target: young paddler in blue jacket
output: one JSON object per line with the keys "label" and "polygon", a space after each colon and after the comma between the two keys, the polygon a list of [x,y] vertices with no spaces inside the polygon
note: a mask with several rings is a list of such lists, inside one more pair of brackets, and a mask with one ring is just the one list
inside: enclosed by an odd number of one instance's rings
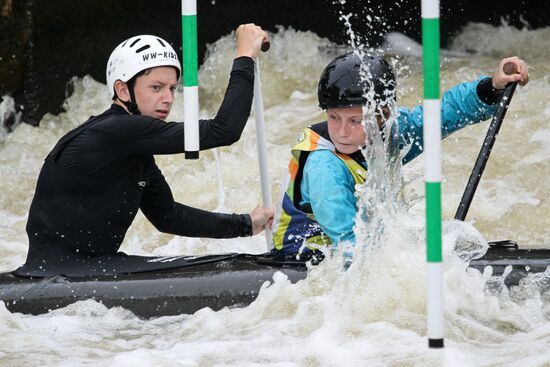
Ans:
{"label": "young paddler in blue jacket", "polygon": [[[322,259],[323,255],[318,249],[328,246],[337,246],[345,241],[355,244],[354,226],[357,209],[355,187],[365,181],[367,173],[365,159],[361,151],[367,138],[363,123],[363,109],[368,99],[376,104],[374,111],[380,111],[376,116],[378,127],[382,131],[389,117],[391,104],[395,104],[395,75],[389,64],[380,56],[349,53],[338,57],[328,64],[321,76],[318,87],[319,106],[326,111],[327,121],[310,126],[303,131],[299,141],[291,149],[292,156],[289,166],[290,181],[274,220],[273,251],[275,255],[283,257],[300,255],[302,259],[309,259],[313,255]],[[501,61],[493,77],[481,77],[474,81],[457,85],[443,95],[441,106],[442,139],[464,127],[489,119],[494,113],[504,88],[508,82],[519,81],[522,85],[528,82],[528,68],[525,62],[515,56]],[[413,109],[398,108],[397,123],[392,126],[398,129],[397,134],[391,133],[397,140],[399,149],[408,148],[402,163],[408,163],[422,152],[423,142],[423,108],[418,106]],[[517,74],[505,75],[503,65],[511,61],[517,68]],[[361,77],[369,74],[369,78]]]}

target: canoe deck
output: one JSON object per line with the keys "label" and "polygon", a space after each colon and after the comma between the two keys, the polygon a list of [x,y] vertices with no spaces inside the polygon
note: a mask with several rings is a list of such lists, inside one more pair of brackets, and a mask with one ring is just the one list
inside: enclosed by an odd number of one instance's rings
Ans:
{"label": "canoe deck", "polygon": [[[0,298],[11,312],[19,312],[29,314],[41,314],[82,300],[93,299],[109,307],[121,306],[131,311],[144,318],[169,315],[190,314],[206,306],[216,311],[226,307],[239,307],[248,305],[256,298],[263,284],[272,280],[274,272],[280,271],[287,275],[291,282],[296,282],[307,277],[307,267],[304,262],[294,261],[281,261],[266,254],[260,255],[238,254],[224,254],[199,257],[188,257],[172,258],[165,269],[134,272],[126,272],[119,268],[119,274],[71,276],[58,275],[44,278],[18,276],[11,273],[0,274]],[[508,287],[519,284],[520,279],[531,273],[545,272],[550,265],[550,249],[520,249],[510,241],[493,244],[483,257],[470,261],[469,267],[482,271],[488,266],[492,266],[494,275],[502,275],[510,265],[511,271],[504,280]],[[152,258],[138,257],[131,261],[151,262]]]}

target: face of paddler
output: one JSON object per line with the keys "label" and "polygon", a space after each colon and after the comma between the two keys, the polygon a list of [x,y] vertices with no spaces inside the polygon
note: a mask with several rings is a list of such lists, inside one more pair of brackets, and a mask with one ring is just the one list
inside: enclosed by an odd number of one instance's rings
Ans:
{"label": "face of paddler", "polygon": [[156,67],[151,69],[147,72],[136,79],[134,90],[137,104],[142,115],[157,118],[165,121],[172,107],[174,99],[174,93],[177,83],[177,75],[175,67],[166,67]]}
{"label": "face of paddler", "polygon": [[[347,154],[353,154],[365,145],[366,135],[363,123],[363,110],[361,106],[352,106],[354,107],[336,108],[330,108],[326,110],[327,116],[329,135],[337,150],[342,153]],[[389,109],[383,108],[383,115],[376,115],[379,128],[382,128],[389,114]]]}

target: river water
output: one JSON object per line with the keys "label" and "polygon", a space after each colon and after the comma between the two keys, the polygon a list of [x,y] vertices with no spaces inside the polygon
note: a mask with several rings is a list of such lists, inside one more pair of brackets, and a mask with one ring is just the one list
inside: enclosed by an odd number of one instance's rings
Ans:
{"label": "river water", "polygon": [[[389,214],[378,246],[343,273],[337,257],[312,270],[307,280],[292,285],[279,273],[253,304],[243,309],[201,310],[194,314],[144,320],[123,309],[109,309],[94,301],[81,302],[39,317],[10,313],[0,301],[0,366],[289,366],[550,366],[550,302],[540,295],[534,281],[518,289],[498,293],[485,291],[490,274],[464,270],[466,265],[457,258],[452,248],[465,241],[484,247],[487,240],[514,239],[523,247],[542,247],[550,245],[549,219],[550,215],[550,126],[550,48],[544,46],[550,36],[550,28],[534,30],[471,24],[457,36],[442,57],[442,89],[492,73],[503,56],[519,55],[531,66],[529,86],[517,89],[465,224],[451,221],[489,124],[482,124],[459,131],[443,141],[443,200],[445,277],[445,350],[428,350],[426,335],[426,293],[423,179],[423,160],[421,156],[403,168],[404,202]],[[39,128],[20,123],[11,133],[0,132],[0,271],[11,271],[25,260],[27,243],[25,224],[36,181],[44,157],[65,132],[108,107],[108,97],[105,86],[88,77],[73,80],[74,93],[65,101],[66,114],[44,116]],[[316,83],[325,64],[344,49],[311,33],[282,28],[272,36],[272,49],[261,58],[269,166],[274,198],[279,198],[289,156],[288,149],[304,126],[324,119],[316,104]],[[178,202],[212,210],[248,213],[261,199],[253,114],[240,141],[231,147],[201,153],[200,161],[186,161],[182,155],[157,157]],[[267,248],[263,235],[245,239],[217,240],[179,238],[157,232],[139,213],[122,246],[125,252],[150,255],[208,254],[226,252],[262,252]],[[234,51],[234,37],[228,36],[211,45],[208,58],[199,72],[201,116],[213,116],[223,96]],[[411,107],[422,101],[422,76],[418,45],[395,33],[384,46],[398,73],[398,105]],[[183,97],[180,89],[170,120],[183,120]],[[357,224],[359,232],[369,229],[364,223]],[[0,109],[5,109],[10,107],[6,98]]]}

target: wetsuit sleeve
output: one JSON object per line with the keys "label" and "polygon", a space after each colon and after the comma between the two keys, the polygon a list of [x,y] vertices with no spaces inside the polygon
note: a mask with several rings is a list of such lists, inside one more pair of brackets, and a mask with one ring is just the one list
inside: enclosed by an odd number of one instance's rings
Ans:
{"label": "wetsuit sleeve", "polygon": [[199,127],[200,135],[200,150],[209,149],[220,146],[230,145],[239,140],[249,117],[253,98],[254,78],[254,61],[248,57],[241,57],[234,60],[234,64],[227,90],[223,101],[214,120],[202,120]]}
{"label": "wetsuit sleeve", "polygon": [[334,244],[347,240],[355,243],[355,236],[353,230],[356,212],[355,183],[347,167],[331,152],[327,150],[319,150],[310,153],[304,167],[301,189],[303,203],[310,203],[315,218],[323,230],[330,238]]}
{"label": "wetsuit sleeve", "polygon": [[222,238],[232,238],[252,235],[252,223],[249,214],[227,214],[210,212],[194,208],[175,202],[171,191],[163,175],[156,165],[153,165],[152,172],[149,177],[149,182],[144,192],[140,208],[146,217],[159,231],[172,234],[191,237]]}
{"label": "wetsuit sleeve", "polygon": [[[200,149],[204,150],[216,147],[230,145],[239,140],[249,116],[253,97],[254,73],[254,61],[248,57],[241,57],[234,60],[229,82],[224,99],[215,118],[199,122]],[[120,154],[125,155],[175,154],[184,152],[184,123],[168,122],[144,116],[121,115],[120,117],[106,123],[96,125],[91,129],[110,136],[112,144],[116,146]]]}
{"label": "wetsuit sleeve", "polygon": [[478,84],[476,90],[477,90],[477,94],[482,101],[487,104],[493,105],[500,101],[504,93],[504,89],[499,90],[494,88],[492,85],[492,78],[487,77],[481,80]]}
{"label": "wetsuit sleeve", "polygon": [[[444,93],[441,103],[442,139],[454,132],[461,129],[466,126],[481,122],[490,118],[495,112],[497,105],[484,102],[481,97],[487,101],[494,101],[486,96],[485,88],[478,88],[479,83],[484,83],[487,78],[483,77],[473,82],[463,83],[456,86]],[[412,111],[405,108],[400,109],[398,118],[399,134],[399,147],[409,149],[403,160],[405,164],[423,152],[423,106],[416,106]]]}

